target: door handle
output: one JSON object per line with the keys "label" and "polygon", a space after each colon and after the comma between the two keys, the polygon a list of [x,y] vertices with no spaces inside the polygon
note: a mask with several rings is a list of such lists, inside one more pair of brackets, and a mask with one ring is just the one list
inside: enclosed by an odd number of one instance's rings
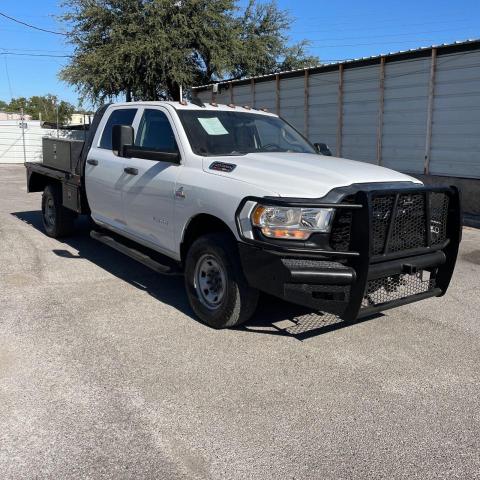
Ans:
{"label": "door handle", "polygon": [[138,169],[130,167],[126,167],[125,169],[124,167],[124,172],[131,175],[137,175],[138,173]]}
{"label": "door handle", "polygon": [[87,163],[91,165],[96,166],[98,165],[98,161],[94,159],[89,159],[88,158]]}

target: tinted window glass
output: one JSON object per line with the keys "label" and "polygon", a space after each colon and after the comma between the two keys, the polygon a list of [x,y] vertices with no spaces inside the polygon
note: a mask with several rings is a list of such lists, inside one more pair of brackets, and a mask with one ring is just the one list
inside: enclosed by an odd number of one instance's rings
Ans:
{"label": "tinted window glass", "polygon": [[137,109],[119,109],[113,111],[108,119],[103,132],[102,135],[99,147],[106,149],[112,149],[112,129],[113,125],[132,125],[134,119],[137,111]]}
{"label": "tinted window glass", "polygon": [[174,134],[167,116],[162,112],[158,110],[146,109],[141,120],[136,139],[135,145],[143,148],[165,152],[177,152],[178,150]]}
{"label": "tinted window glass", "polygon": [[250,153],[273,152],[292,152],[316,154],[314,147],[293,128],[284,121],[276,117],[261,114],[224,111],[184,110],[178,112],[193,150],[197,154],[206,156],[225,155],[242,155]]}

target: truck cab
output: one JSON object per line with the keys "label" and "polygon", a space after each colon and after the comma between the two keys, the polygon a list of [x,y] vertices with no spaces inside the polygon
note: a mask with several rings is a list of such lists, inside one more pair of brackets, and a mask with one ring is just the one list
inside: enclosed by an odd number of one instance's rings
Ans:
{"label": "truck cab", "polygon": [[[53,165],[27,164],[29,192],[45,189],[42,205],[46,231],[54,237],[71,232],[75,215],[88,213],[96,226],[92,236],[142,260],[164,257],[183,275],[191,307],[202,321],[216,328],[236,326],[247,320],[254,312],[260,290],[315,309],[335,314],[348,321],[385,309],[445,293],[454,269],[461,231],[459,196],[457,189],[427,187],[413,177],[375,165],[324,155],[326,149],[313,145],[293,127],[273,113],[246,107],[195,102],[138,102],[109,105],[97,114],[88,138],[68,173]],[[68,203],[68,191],[73,192],[76,201]],[[55,222],[63,219],[67,228],[62,230]]]}

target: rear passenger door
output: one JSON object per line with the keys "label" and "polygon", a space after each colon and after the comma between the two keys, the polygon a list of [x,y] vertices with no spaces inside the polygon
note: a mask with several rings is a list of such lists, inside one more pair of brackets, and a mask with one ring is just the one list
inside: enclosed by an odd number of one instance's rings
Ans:
{"label": "rear passenger door", "polygon": [[[166,254],[176,251],[173,240],[173,214],[176,182],[181,168],[181,164],[164,161],[150,160],[138,158],[125,158],[125,166],[134,173],[125,178],[123,185],[123,195],[125,219],[128,231],[133,235],[138,236],[150,243]],[[149,150],[172,153],[179,153],[179,144],[176,132],[168,111],[161,107],[143,108],[135,137],[135,145]]]}
{"label": "rear passenger door", "polygon": [[125,225],[122,197],[123,184],[126,176],[124,169],[124,159],[112,153],[112,125],[133,125],[139,108],[125,107],[114,107],[105,117],[100,124],[95,138],[88,155],[85,170],[85,185],[90,208],[92,212],[92,217],[99,223],[103,223],[124,231]]}

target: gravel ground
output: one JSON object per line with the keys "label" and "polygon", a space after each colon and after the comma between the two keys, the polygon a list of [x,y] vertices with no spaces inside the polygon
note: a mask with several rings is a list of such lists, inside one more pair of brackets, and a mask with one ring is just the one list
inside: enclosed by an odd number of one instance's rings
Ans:
{"label": "gravel ground", "polygon": [[89,238],[86,226],[74,237],[62,242],[47,238],[40,228],[40,194],[26,194],[24,167],[1,165],[0,170],[0,458],[0,476],[4,479],[250,479],[454,479],[480,479],[480,230],[466,228],[453,284],[445,297],[410,305],[344,328],[329,324],[332,320],[267,297],[255,317],[244,329],[215,331],[195,321],[188,306],[181,279],[160,276]]}

